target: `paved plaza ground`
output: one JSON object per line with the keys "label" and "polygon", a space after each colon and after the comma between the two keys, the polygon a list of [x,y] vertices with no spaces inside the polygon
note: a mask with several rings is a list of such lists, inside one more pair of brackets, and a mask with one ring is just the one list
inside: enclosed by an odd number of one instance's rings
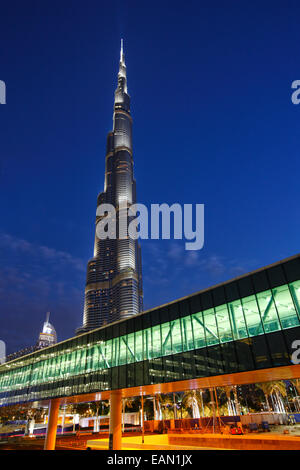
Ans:
{"label": "paved plaza ground", "polygon": [[[142,434],[139,432],[126,432],[122,439],[122,446],[123,450],[186,450],[190,449],[199,450],[204,450],[208,449],[212,450],[223,449],[224,440],[228,441],[230,437],[234,440],[233,443],[237,442],[241,442],[242,449],[245,442],[249,442],[257,444],[257,448],[262,448],[262,442],[268,442],[271,447],[275,449],[285,443],[298,446],[300,451],[300,423],[295,425],[274,425],[270,426],[270,432],[248,433],[242,436],[233,436],[217,434],[202,434],[198,432],[181,431],[176,437],[176,442],[170,442],[167,434],[156,434],[146,433],[144,436],[144,444],[142,441]],[[108,432],[97,434],[90,432],[84,432],[79,435],[57,435],[56,450],[84,450],[88,447],[92,447],[100,450],[108,450]],[[28,438],[23,439],[22,437],[5,439],[0,440],[0,450],[17,450],[32,449],[41,450],[44,445],[44,439],[42,435],[35,438]],[[172,432],[171,439],[174,434]]]}

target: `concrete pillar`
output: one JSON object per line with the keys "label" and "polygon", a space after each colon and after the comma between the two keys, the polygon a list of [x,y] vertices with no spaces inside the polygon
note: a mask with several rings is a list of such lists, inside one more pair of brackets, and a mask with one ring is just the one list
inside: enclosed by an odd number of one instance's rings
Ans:
{"label": "concrete pillar", "polygon": [[48,422],[46,435],[44,447],[44,450],[55,450],[56,437],[57,429],[57,425],[59,409],[60,399],[56,398],[51,400],[49,405]]}
{"label": "concrete pillar", "polygon": [[122,396],[121,391],[111,391],[110,400],[110,407],[109,430],[109,450],[121,450],[122,446],[121,442],[122,440]]}

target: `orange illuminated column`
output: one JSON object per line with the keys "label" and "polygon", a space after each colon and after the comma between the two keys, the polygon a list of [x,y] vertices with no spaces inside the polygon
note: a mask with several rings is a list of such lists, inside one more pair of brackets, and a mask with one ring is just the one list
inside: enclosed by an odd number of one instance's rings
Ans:
{"label": "orange illuminated column", "polygon": [[111,391],[110,398],[110,408],[109,431],[109,450],[121,450],[122,444],[121,445],[122,437],[122,430],[121,425],[122,419],[122,398],[121,391]]}
{"label": "orange illuminated column", "polygon": [[52,399],[49,404],[49,408],[48,421],[46,437],[44,446],[44,450],[55,450],[57,427],[59,409],[60,399],[56,398],[57,399]]}

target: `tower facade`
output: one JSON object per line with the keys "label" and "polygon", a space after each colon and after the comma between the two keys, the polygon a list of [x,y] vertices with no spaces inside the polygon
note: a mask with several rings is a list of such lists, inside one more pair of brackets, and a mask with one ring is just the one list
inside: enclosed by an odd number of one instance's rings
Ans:
{"label": "tower facade", "polygon": [[[127,91],[127,81],[125,59],[123,49],[123,40],[121,46],[117,88],[115,92],[113,119],[113,130],[108,134],[107,140],[105,170],[104,191],[98,195],[97,208],[102,204],[110,204],[114,206],[117,215],[116,238],[99,239],[96,231],[93,258],[88,262],[83,319],[83,325],[77,330],[78,334],[97,328],[101,326],[139,313],[143,308],[142,274],[141,267],[141,251],[138,242],[130,238],[118,238],[119,232],[119,225],[125,216],[127,224],[127,209],[136,202],[136,184],[133,171],[132,134],[132,118],[130,112],[130,97]],[[100,221],[100,217],[96,215],[96,225]]]}
{"label": "tower facade", "polygon": [[44,323],[42,332],[39,335],[37,346],[38,348],[42,348],[46,347],[51,346],[57,343],[57,336],[56,331],[54,327],[49,321],[50,316],[50,312],[47,312],[46,319]]}

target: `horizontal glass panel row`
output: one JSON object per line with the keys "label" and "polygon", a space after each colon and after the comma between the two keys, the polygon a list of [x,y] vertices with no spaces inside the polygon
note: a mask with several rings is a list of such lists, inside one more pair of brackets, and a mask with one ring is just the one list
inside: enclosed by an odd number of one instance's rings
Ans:
{"label": "horizontal glass panel row", "polygon": [[260,335],[298,326],[300,315],[300,280],[295,282],[253,295],[168,322],[109,340],[74,348],[66,353],[59,352],[55,355],[49,349],[49,357],[32,364],[10,370],[11,364],[1,366],[0,373],[0,392],[14,390],[67,378],[118,366],[169,355]]}

